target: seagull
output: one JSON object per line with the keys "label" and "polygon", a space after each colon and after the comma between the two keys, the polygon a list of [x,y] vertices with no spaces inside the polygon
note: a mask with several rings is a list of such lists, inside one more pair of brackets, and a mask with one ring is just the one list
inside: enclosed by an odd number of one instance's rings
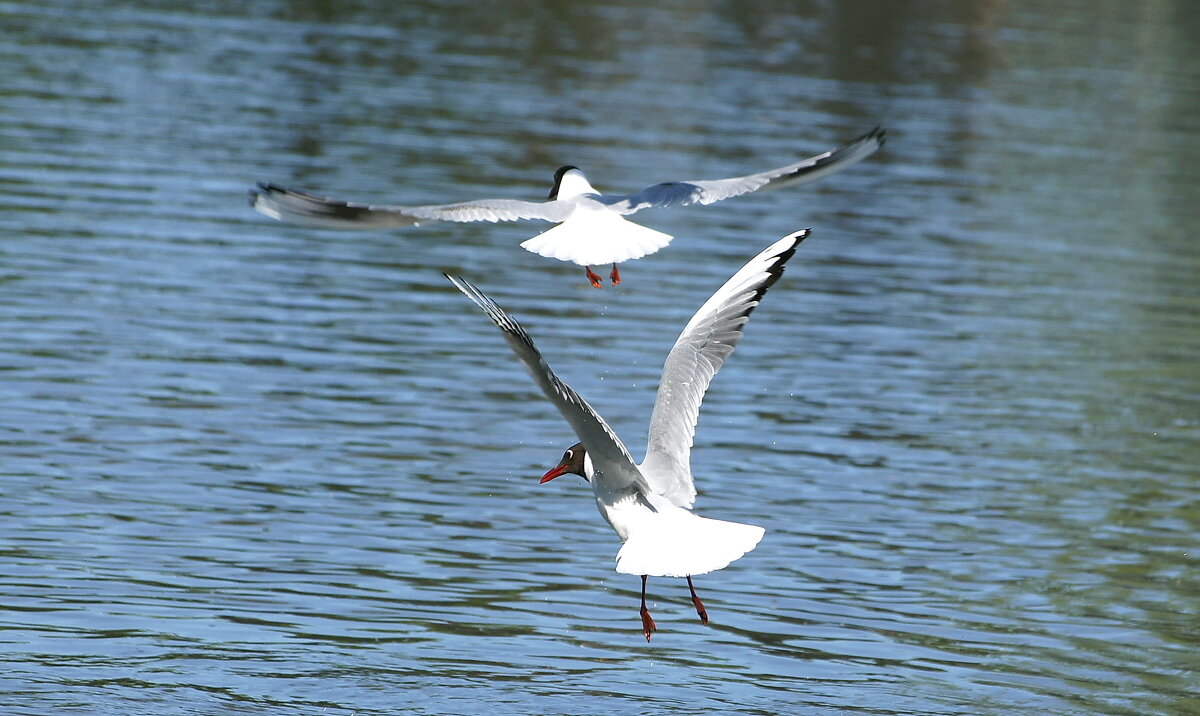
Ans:
{"label": "seagull", "polygon": [[752,259],[707,300],[686,325],[666,359],[651,418],[646,458],[638,465],[612,429],[590,405],[552,371],[523,327],[482,291],[464,279],[445,275],[501,329],[507,342],[543,392],[572,427],[580,441],[565,451],[560,462],[541,477],[542,484],[568,473],[579,475],[592,486],[598,510],[624,543],[616,557],[616,572],[641,576],[641,617],[643,634],[648,642],[657,627],[646,606],[647,577],[686,577],[695,610],[702,624],[708,624],[708,615],[691,577],[722,569],[757,546],[766,531],[762,527],[700,517],[691,511],[696,495],[690,464],[690,452],[700,405],[709,384],[740,339],[749,316],[769,287],[779,279],[786,263],[810,232],[807,228],[780,239]]}
{"label": "seagull", "polygon": [[767,171],[732,178],[660,183],[628,195],[604,195],[594,188],[581,170],[573,165],[558,168],[546,202],[506,199],[489,199],[438,205],[409,206],[354,203],[285,188],[273,183],[260,183],[250,193],[250,205],[265,216],[295,224],[335,229],[380,229],[443,222],[542,220],[557,225],[521,244],[522,248],[542,256],[582,265],[590,284],[599,289],[603,282],[590,266],[611,264],[610,280],[613,285],[621,283],[617,264],[654,253],[669,243],[673,236],[638,224],[624,218],[644,209],[712,203],[750,192],[809,182],[857,163],[884,145],[886,131],[877,127],[859,138],[821,154]]}

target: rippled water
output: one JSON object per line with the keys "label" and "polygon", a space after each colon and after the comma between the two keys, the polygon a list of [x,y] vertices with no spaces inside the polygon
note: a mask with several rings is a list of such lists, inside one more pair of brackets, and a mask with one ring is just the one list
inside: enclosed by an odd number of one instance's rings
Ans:
{"label": "rippled water", "polygon": [[[778,713],[1199,713],[1200,251],[1194,232],[1200,193],[1198,14],[1192,3],[680,3],[647,9],[617,0],[599,4],[514,3],[150,3],[0,4],[0,388],[1,638],[0,703],[9,714]],[[710,292],[762,246],[804,225],[815,228],[708,396],[694,454],[702,514],[766,526],[766,541],[728,569],[696,580],[714,622],[699,626],[680,580],[650,580],[658,633],[648,646],[639,634],[636,579],[612,571],[617,542],[579,481],[535,482],[575,438],[540,398],[493,328],[439,276],[445,270],[470,277],[523,320],[559,373],[594,404],[639,455],[661,361],[681,326]],[[666,251],[624,266],[621,289],[593,292],[577,269],[517,249],[537,225],[430,226],[406,231],[343,234],[281,226],[248,210],[244,190],[267,179],[356,199],[418,203],[484,196],[539,198],[558,164],[580,164],[601,189],[622,192],[664,179],[724,176],[773,166],[853,137],[880,122],[891,132],[885,152],[819,185],[643,217],[678,238]]]}

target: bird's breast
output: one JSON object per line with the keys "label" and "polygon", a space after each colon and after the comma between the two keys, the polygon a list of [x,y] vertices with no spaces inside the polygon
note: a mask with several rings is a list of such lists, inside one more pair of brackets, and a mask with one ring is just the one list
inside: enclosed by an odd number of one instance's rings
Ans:
{"label": "bird's breast", "polygon": [[595,497],[598,510],[623,542],[628,539],[629,535],[655,517],[655,511],[635,487],[630,486],[616,490],[605,490],[597,483],[593,483],[595,490]]}

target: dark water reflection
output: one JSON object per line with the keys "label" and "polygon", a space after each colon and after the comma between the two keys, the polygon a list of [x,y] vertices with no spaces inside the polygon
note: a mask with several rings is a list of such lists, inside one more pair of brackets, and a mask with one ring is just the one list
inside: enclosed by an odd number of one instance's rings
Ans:
{"label": "dark water reflection", "polygon": [[[1196,560],[1200,450],[1200,251],[1191,232],[1200,195],[1196,45],[1200,16],[1190,3],[668,3],[649,10],[632,3],[347,3],[52,5],[4,5],[0,118],[0,367],[3,542],[0,700],[7,713],[1195,713],[1200,613]],[[695,449],[701,513],[765,525],[768,539],[734,567],[698,581],[714,624],[696,625],[682,584],[651,582],[661,631],[648,647],[637,634],[637,582],[610,569],[617,544],[579,484],[536,488],[536,478],[572,439],[486,325],[438,272],[463,272],[523,318],[556,367],[639,451],[662,357],[689,314],[735,267],[771,240],[804,225],[816,230],[709,395]],[[676,243],[627,269],[620,291],[592,292],[572,268],[518,250],[535,226],[428,226],[415,231],[345,235],[279,226],[250,213],[242,197],[253,180],[272,179],[351,197],[416,203],[482,196],[538,197],[559,163],[581,164],[604,190],[625,191],[661,179],[730,175],[822,149],[879,123],[891,131],[886,151],[850,172],[806,189],[647,217]]]}

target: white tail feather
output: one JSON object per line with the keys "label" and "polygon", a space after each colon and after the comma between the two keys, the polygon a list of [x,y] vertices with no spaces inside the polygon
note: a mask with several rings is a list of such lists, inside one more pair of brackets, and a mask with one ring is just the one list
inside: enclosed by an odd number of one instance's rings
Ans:
{"label": "white tail feather", "polygon": [[656,252],[671,241],[672,236],[634,223],[608,210],[598,211],[578,210],[562,223],[522,243],[520,247],[542,256],[583,265],[602,265],[634,259]]}
{"label": "white tail feather", "polygon": [[678,517],[645,525],[631,533],[616,557],[616,571],[622,573],[666,577],[683,577],[703,574],[723,568],[753,549],[765,534],[765,530],[757,526],[705,518],[680,510]]}

